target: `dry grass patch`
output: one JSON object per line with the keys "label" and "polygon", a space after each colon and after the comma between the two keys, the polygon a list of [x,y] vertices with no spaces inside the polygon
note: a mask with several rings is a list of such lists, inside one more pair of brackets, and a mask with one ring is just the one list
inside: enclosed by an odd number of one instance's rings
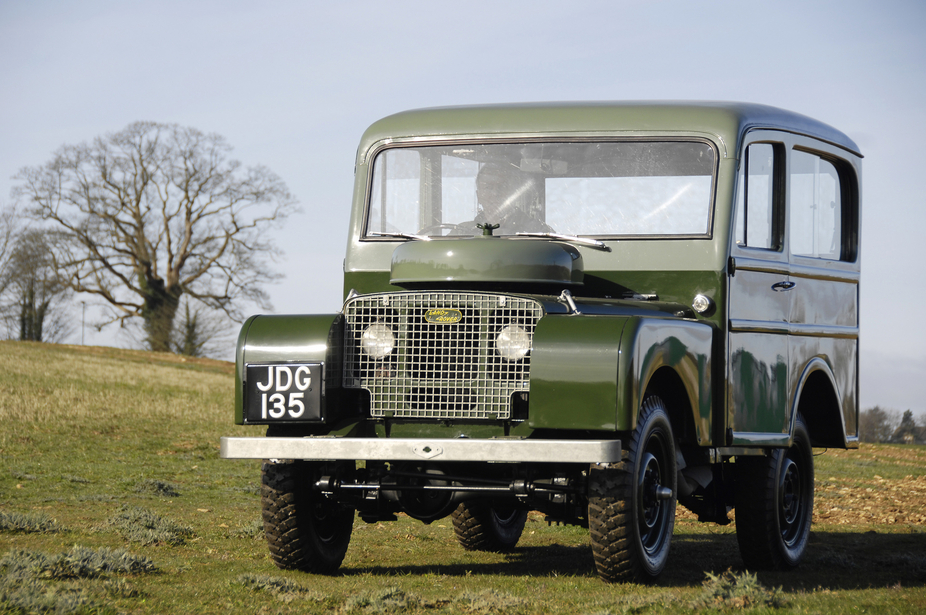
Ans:
{"label": "dry grass patch", "polygon": [[[118,421],[140,415],[163,420],[173,420],[214,406],[217,399],[226,397],[232,389],[232,377],[229,373],[177,368],[176,364],[142,360],[146,356],[158,354],[135,351],[119,351],[129,356],[121,360],[80,347],[62,347],[50,345],[0,342],[0,420],[4,423],[47,423],[64,421],[91,423],[102,417]],[[37,362],[37,354],[43,358]]]}
{"label": "dry grass patch", "polygon": [[183,544],[194,535],[192,528],[172,521],[144,508],[123,505],[116,514],[108,520],[107,527],[112,527],[128,541],[144,545],[156,545],[160,544],[177,546]]}

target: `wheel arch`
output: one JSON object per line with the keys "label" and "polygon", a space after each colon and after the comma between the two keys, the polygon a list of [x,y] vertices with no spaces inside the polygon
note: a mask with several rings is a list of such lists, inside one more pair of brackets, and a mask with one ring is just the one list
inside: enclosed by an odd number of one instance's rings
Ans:
{"label": "wheel arch", "polygon": [[835,382],[835,378],[828,364],[822,358],[814,357],[805,367],[798,381],[792,407],[790,431],[793,439],[795,421],[798,414],[802,416],[813,446],[822,447],[847,448],[847,440],[841,402]]}
{"label": "wheel arch", "polygon": [[637,319],[629,334],[622,335],[622,355],[633,359],[628,362],[628,377],[622,380],[623,384],[633,383],[632,391],[623,407],[633,414],[630,429],[636,428],[638,412],[646,395],[658,393],[666,404],[676,437],[683,442],[703,446],[711,444],[711,421],[712,385],[711,378],[712,328],[702,323],[664,319]]}
{"label": "wheel arch", "polygon": [[697,443],[697,436],[694,409],[692,405],[692,393],[683,381],[680,375],[671,367],[663,366],[653,373],[646,385],[642,399],[655,395],[659,397],[664,402],[670,421],[675,439],[685,443]]}

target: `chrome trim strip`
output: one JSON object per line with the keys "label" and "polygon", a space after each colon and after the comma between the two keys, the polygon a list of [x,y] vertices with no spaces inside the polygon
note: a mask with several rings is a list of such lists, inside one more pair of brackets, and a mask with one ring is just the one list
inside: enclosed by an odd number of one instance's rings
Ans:
{"label": "chrome trim strip", "polygon": [[859,335],[859,327],[855,326],[825,325],[821,324],[790,324],[790,333],[793,335],[811,337],[827,337],[849,339],[858,339]]}
{"label": "chrome trim strip", "polygon": [[725,447],[718,447],[712,451],[713,455],[712,458],[714,463],[720,462],[722,457],[731,456],[756,456],[763,455],[764,451],[761,449],[745,447],[723,446]]}
{"label": "chrome trim strip", "polygon": [[783,335],[790,333],[790,326],[788,322],[774,321],[763,321],[739,319],[730,319],[730,332],[770,333]]}
{"label": "chrome trim strip", "polygon": [[427,461],[531,462],[574,463],[612,463],[621,461],[621,440],[555,440],[439,438],[431,439],[402,438],[296,437],[221,437],[220,457],[224,459],[297,459],[322,460]]}
{"label": "chrome trim strip", "polygon": [[800,324],[775,321],[763,321],[739,319],[730,319],[729,328],[731,332],[738,333],[748,332],[753,333],[786,334],[807,337],[826,337],[848,339],[859,339],[859,326],[851,326],[815,324]]}
{"label": "chrome trim strip", "polygon": [[744,271],[750,271],[764,273],[780,274],[785,276],[789,275],[790,269],[789,264],[785,261],[765,260],[739,256],[733,256],[733,267],[735,272]]}
{"label": "chrome trim strip", "polygon": [[847,269],[841,269],[798,264],[777,260],[766,260],[740,256],[733,256],[733,272],[747,271],[776,274],[814,280],[844,282],[858,285],[861,274],[857,271],[847,268],[855,265],[841,261],[831,261],[845,266]]}
{"label": "chrome trim strip", "polygon": [[732,447],[742,446],[747,447],[753,447],[760,446],[784,448],[790,446],[790,434],[784,433],[733,432],[732,443]]}
{"label": "chrome trim strip", "polygon": [[790,275],[794,277],[817,280],[842,282],[854,284],[858,284],[860,279],[860,273],[857,271],[848,271],[796,264],[792,263],[790,267]]}

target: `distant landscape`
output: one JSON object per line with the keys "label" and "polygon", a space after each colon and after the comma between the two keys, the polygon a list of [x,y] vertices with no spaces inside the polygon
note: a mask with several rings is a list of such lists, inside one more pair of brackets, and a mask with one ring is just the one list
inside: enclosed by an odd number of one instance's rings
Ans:
{"label": "distant landscape", "polygon": [[694,516],[680,507],[668,567],[656,585],[604,585],[595,573],[586,529],[548,525],[541,515],[532,513],[519,547],[511,554],[469,553],[457,545],[449,519],[426,525],[403,516],[396,522],[367,525],[356,519],[353,538],[339,576],[327,577],[277,570],[269,560],[260,522],[259,463],[218,458],[219,438],[224,435],[261,435],[261,430],[233,425],[233,364],[144,351],[0,341],[0,614],[25,613],[540,613],[589,614],[733,612],[818,613],[926,613],[926,445],[865,443],[856,451],[815,449],[816,480],[814,524],[807,555],[798,571],[753,573],[742,569],[733,525],[698,524]]}

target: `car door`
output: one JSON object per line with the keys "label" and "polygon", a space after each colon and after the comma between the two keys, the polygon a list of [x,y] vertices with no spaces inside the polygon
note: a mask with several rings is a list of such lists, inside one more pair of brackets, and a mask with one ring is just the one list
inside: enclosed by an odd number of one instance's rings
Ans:
{"label": "car door", "polygon": [[789,427],[789,331],[792,282],[786,242],[786,148],[783,135],[772,131],[757,131],[749,134],[741,150],[729,281],[727,383],[727,444],[740,445],[780,445],[787,442]]}
{"label": "car door", "polygon": [[[844,428],[844,434],[832,433],[819,444],[843,446],[857,435],[857,392],[859,319],[859,289],[858,174],[854,165],[859,160],[839,149],[809,138],[794,136],[788,152],[788,197],[787,230],[791,287],[791,333],[789,343],[791,383],[789,388],[796,404],[800,404],[804,386],[810,377],[825,378],[835,395],[835,403],[842,417],[831,416],[832,425],[840,418]],[[816,400],[805,405],[806,412],[817,413],[823,404]],[[810,421],[815,416],[804,416]]]}

